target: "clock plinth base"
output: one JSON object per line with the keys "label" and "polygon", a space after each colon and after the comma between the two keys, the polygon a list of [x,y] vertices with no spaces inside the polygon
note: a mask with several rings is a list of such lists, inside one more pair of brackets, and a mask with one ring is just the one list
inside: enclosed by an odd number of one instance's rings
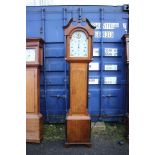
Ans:
{"label": "clock plinth base", "polygon": [[82,144],[86,145],[90,147],[91,143],[90,144],[91,132],[91,120],[89,115],[77,115],[73,114],[75,115],[68,115],[66,119],[67,126],[67,130],[66,133],[67,133],[66,137],[66,141],[65,146],[77,144]]}
{"label": "clock plinth base", "polygon": [[26,116],[26,142],[40,143],[43,138],[42,134],[43,130],[43,124],[42,126],[43,122],[42,115],[40,114],[31,114],[27,113]]}

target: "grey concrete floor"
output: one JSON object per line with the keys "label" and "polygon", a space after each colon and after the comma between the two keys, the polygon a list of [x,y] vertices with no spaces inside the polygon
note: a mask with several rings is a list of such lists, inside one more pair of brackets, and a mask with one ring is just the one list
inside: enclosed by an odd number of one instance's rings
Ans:
{"label": "grey concrete floor", "polygon": [[[64,148],[65,138],[65,125],[53,124],[44,125],[44,140],[39,144],[37,144],[27,143],[26,150],[26,155],[128,155],[129,153],[129,145],[128,141],[124,136],[126,131],[126,126],[122,124],[111,124],[102,122],[98,122],[96,123],[92,123],[91,128],[91,141],[92,145],[91,148],[81,145],[72,145],[68,148]],[[56,138],[58,137],[59,139]]]}
{"label": "grey concrete floor", "polygon": [[128,155],[129,153],[129,146],[127,141],[123,141],[123,144],[120,144],[119,141],[115,141],[108,138],[109,137],[105,137],[98,135],[93,135],[91,139],[92,145],[91,149],[85,146],[77,145],[70,146],[69,148],[65,148],[64,145],[65,140],[51,141],[47,141],[43,140],[40,144],[27,144],[26,153],[26,155]]}

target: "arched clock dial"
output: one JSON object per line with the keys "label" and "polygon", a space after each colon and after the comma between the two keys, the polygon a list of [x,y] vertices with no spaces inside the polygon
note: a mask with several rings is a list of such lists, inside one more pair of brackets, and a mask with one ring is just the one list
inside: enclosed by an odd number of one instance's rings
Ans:
{"label": "arched clock dial", "polygon": [[76,31],[72,34],[70,42],[70,57],[88,57],[88,41],[87,37],[85,33],[81,31]]}

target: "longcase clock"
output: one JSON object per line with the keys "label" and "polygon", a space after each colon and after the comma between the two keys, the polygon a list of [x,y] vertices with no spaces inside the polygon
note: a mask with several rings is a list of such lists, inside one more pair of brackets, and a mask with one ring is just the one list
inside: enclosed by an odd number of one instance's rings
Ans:
{"label": "longcase clock", "polygon": [[40,67],[43,63],[43,40],[41,39],[27,39],[26,42],[26,141],[29,142],[34,142],[39,143],[41,140],[43,136],[42,135],[42,114],[40,114]]}
{"label": "longcase clock", "polygon": [[[91,25],[88,19],[84,18],[80,20],[74,19],[72,18],[69,22],[64,28],[64,32],[66,39],[66,59],[69,63],[69,74],[70,78],[69,83],[70,97],[69,102],[70,100],[70,108],[66,118],[66,141],[65,146],[67,146],[73,144],[85,144],[89,146],[91,145],[90,139],[91,137],[91,119],[87,109],[88,101],[88,65],[92,60],[92,38],[94,34],[94,29],[95,27]],[[73,25],[72,22],[76,22],[77,24],[78,25]],[[86,23],[83,26],[82,23]]]}

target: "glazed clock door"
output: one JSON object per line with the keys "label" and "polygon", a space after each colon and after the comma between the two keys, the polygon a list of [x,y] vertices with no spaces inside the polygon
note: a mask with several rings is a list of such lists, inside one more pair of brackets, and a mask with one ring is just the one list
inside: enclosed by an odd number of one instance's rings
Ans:
{"label": "glazed clock door", "polygon": [[72,34],[70,42],[70,57],[88,57],[88,40],[86,34],[82,31],[76,31]]}

